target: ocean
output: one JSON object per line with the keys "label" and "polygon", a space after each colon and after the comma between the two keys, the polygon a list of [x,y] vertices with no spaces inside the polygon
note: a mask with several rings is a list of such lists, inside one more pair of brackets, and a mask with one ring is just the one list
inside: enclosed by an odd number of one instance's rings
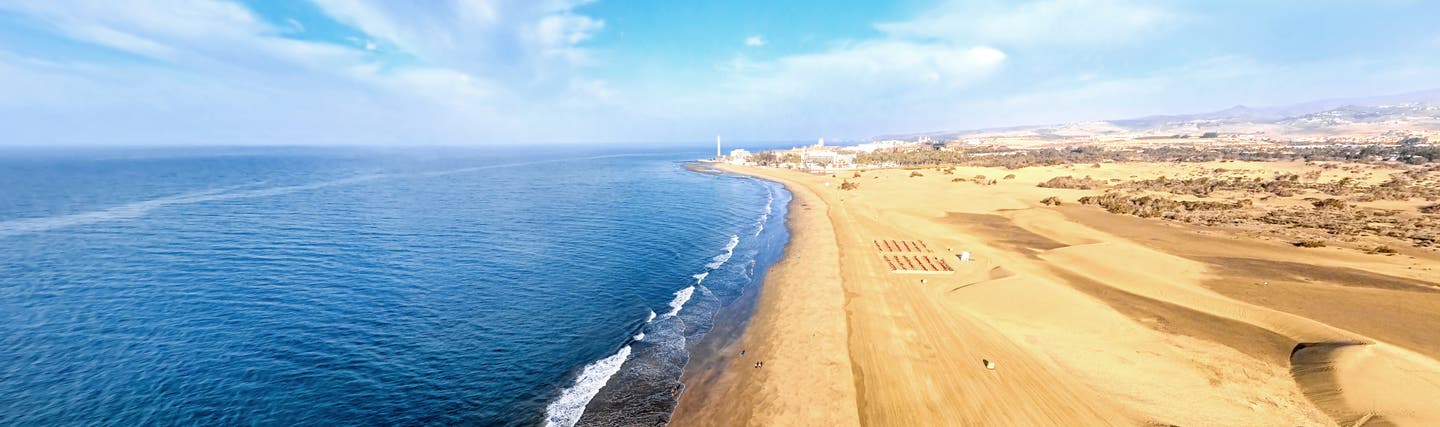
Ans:
{"label": "ocean", "polygon": [[733,175],[689,170],[683,160],[705,156],[703,152],[635,153],[572,148],[532,149],[519,153],[486,149],[188,148],[0,151],[0,411],[0,425],[476,425],[495,426],[655,424],[667,421],[689,351],[711,327],[715,311],[755,292],[766,268],[778,259],[789,234],[783,223],[788,194],[779,184]]}

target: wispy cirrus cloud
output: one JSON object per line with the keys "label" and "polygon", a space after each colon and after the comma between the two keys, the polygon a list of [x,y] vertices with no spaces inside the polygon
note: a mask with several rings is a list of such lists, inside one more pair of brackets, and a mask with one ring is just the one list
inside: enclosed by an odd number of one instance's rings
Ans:
{"label": "wispy cirrus cloud", "polygon": [[559,74],[587,60],[590,52],[580,45],[605,27],[605,21],[575,12],[575,8],[589,2],[553,0],[531,1],[499,1],[445,0],[419,3],[372,0],[314,0],[325,14],[362,31],[380,42],[421,59],[424,63],[505,77],[527,74]]}

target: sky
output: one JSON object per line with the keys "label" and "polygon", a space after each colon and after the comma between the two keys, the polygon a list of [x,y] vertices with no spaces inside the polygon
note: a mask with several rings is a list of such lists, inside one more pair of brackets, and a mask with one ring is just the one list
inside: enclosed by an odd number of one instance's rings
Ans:
{"label": "sky", "polygon": [[1417,0],[1328,1],[932,0],[869,1],[851,0],[732,1],[628,0],[0,0],[0,146],[119,145],[504,145],[558,143],[698,143],[722,135],[733,141],[861,140],[878,135],[1094,120],[1217,110],[1235,105],[1274,106],[1323,99],[1393,94],[1440,87],[1440,2]]}

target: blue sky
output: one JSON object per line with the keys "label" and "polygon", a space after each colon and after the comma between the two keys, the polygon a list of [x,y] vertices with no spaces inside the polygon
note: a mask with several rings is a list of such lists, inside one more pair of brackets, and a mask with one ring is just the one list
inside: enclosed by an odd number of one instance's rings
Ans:
{"label": "blue sky", "polygon": [[1334,1],[1225,1],[1034,0],[1026,1],[906,0],[888,3],[855,0],[687,2],[683,1],[485,0],[390,1],[386,0],[0,0],[0,145],[384,144],[388,145],[652,142],[700,142],[719,134],[733,140],[859,139],[881,134],[1089,120],[1214,110],[1236,105],[1271,106],[1328,98],[1389,94],[1440,87],[1440,4],[1418,0]]}

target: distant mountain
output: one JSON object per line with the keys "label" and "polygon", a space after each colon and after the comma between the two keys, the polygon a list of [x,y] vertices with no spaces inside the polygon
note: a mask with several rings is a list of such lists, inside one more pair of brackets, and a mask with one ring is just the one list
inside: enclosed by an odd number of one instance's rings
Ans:
{"label": "distant mountain", "polygon": [[1254,108],[1240,105],[1217,111],[1192,114],[1160,115],[1114,120],[1045,125],[934,132],[878,137],[874,139],[915,139],[923,136],[939,140],[993,137],[1028,137],[1042,139],[1053,139],[1124,134],[1187,134],[1201,132],[1278,135],[1298,135],[1378,134],[1388,131],[1421,130],[1440,131],[1440,88],[1422,91],[1371,97],[1320,100],[1278,107]]}

